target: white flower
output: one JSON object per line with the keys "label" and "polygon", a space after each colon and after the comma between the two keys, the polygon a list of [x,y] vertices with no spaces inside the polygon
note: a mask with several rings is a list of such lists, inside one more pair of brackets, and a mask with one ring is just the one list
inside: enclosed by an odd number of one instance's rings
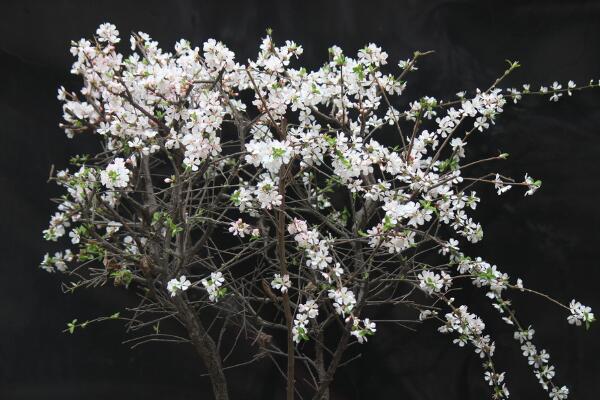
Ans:
{"label": "white flower", "polygon": [[386,215],[390,218],[391,223],[396,224],[400,221],[405,218],[411,218],[415,216],[419,210],[419,206],[416,202],[411,201],[404,203],[394,200],[388,202],[383,205],[383,210],[386,211]]}
{"label": "white flower", "polygon": [[556,92],[562,88],[562,86],[555,81],[552,86],[551,88],[554,92],[552,96],[550,97],[550,101],[558,101],[558,100],[562,95],[562,93],[560,93]]}
{"label": "white flower", "polygon": [[202,279],[201,282],[207,291],[209,295],[209,299],[214,302],[218,302],[219,299],[225,295],[225,288],[221,288],[225,280],[222,273],[219,271],[215,272],[212,272],[209,279]]}
{"label": "white flower", "polygon": [[433,310],[425,309],[427,310],[422,310],[419,314],[419,321],[423,321],[429,318],[431,318],[437,315],[437,312]]}
{"label": "white flower", "polygon": [[360,60],[366,64],[383,65],[387,63],[387,59],[388,55],[387,53],[381,50],[382,49],[371,42],[368,46],[358,51],[358,56]]}
{"label": "white flower", "polygon": [[545,388],[547,391],[547,386],[545,382],[547,380],[552,380],[555,375],[555,367],[551,365],[543,365],[540,369],[535,372],[535,374],[539,381]]}
{"label": "white flower", "polygon": [[271,173],[277,173],[282,165],[289,163],[290,160],[293,154],[292,149],[287,143],[269,139],[267,140],[253,140],[246,144],[246,149],[248,153],[245,157],[245,161],[256,166],[261,165]]}
{"label": "white flower", "polygon": [[113,24],[105,23],[100,25],[96,32],[98,36],[98,41],[102,42],[117,43],[120,41],[119,37],[119,32]]}
{"label": "white flower", "polygon": [[325,243],[320,242],[316,251],[309,249],[307,251],[307,260],[306,264],[313,269],[318,269],[322,270],[327,268],[328,264],[332,262],[333,258],[329,255],[329,250]]}
{"label": "white flower", "polygon": [[436,273],[429,271],[424,271],[419,273],[417,277],[419,280],[419,287],[424,291],[429,294],[440,292],[444,285],[444,281],[440,275]]}
{"label": "white flower", "polygon": [[437,329],[442,333],[448,333],[455,332],[461,336],[453,341],[462,347],[470,341],[475,346],[482,357],[487,353],[492,352],[494,347],[490,341],[489,336],[482,336],[485,325],[481,319],[476,315],[468,312],[466,306],[463,305],[453,311],[445,315],[446,323]]}
{"label": "white flower", "polygon": [[271,72],[276,72],[280,73],[284,72],[283,64],[281,60],[275,55],[273,55],[266,60],[265,61],[265,69]]}
{"label": "white flower", "polygon": [[535,332],[535,331],[530,325],[527,329],[520,331],[522,330],[516,331],[514,332],[514,336],[515,340],[518,340],[521,344],[525,342],[530,342],[532,339]]}
{"label": "white flower", "polygon": [[443,244],[440,250],[440,253],[444,255],[448,254],[449,252],[454,253],[452,252],[457,252],[459,249],[458,244],[459,246],[459,244],[458,240],[451,238],[450,238],[448,242]]}
{"label": "white flower", "polygon": [[299,326],[306,326],[308,323],[308,317],[307,315],[302,313],[298,313],[295,318],[294,323],[294,325]]}
{"label": "white flower", "polygon": [[450,144],[453,149],[456,153],[457,156],[461,158],[465,157],[465,154],[464,147],[466,144],[462,139],[458,138],[455,138],[451,140]]}
{"label": "white flower", "polygon": [[521,346],[521,349],[524,357],[529,357],[534,355],[537,354],[537,350],[535,346],[532,342],[528,341]]}
{"label": "white flower", "polygon": [[408,60],[400,60],[398,64],[399,67],[404,70],[408,69],[412,71],[417,70],[419,69],[413,64],[413,66],[410,66],[411,60],[412,59],[406,59]]}
{"label": "white flower", "polygon": [[278,191],[278,187],[272,179],[268,176],[264,176],[261,182],[258,183],[256,193],[258,201],[261,203],[261,207],[266,209],[271,210],[273,206],[278,206],[282,204],[282,195]]}
{"label": "white flower", "polygon": [[306,221],[301,220],[296,218],[294,218],[293,222],[288,225],[288,231],[290,234],[294,234],[303,233],[307,232],[308,228]]}
{"label": "white flower", "polygon": [[496,174],[494,186],[497,191],[498,195],[500,195],[506,192],[512,188],[512,185],[506,185],[501,179],[499,174]]}
{"label": "white flower", "polygon": [[342,287],[335,290],[330,289],[328,293],[329,298],[334,299],[334,307],[337,313],[344,316],[346,314],[352,312],[353,309],[356,303],[355,294],[346,287]]}
{"label": "white flower", "polygon": [[46,253],[40,265],[41,268],[50,273],[56,272],[55,271],[53,264],[53,260],[51,256],[47,253]]}
{"label": "white flower", "polygon": [[525,184],[527,185],[528,189],[525,194],[525,196],[534,194],[541,186],[541,181],[539,180],[535,180],[527,174],[525,174],[524,183]]}
{"label": "white flower", "polygon": [[317,303],[313,300],[307,300],[304,304],[300,304],[298,307],[299,312],[306,314],[308,317],[312,319],[317,317],[319,313]]}
{"label": "white flower", "polygon": [[488,129],[489,127],[489,123],[485,122],[487,121],[485,117],[478,117],[475,122],[473,127],[481,132],[483,132],[484,129]]}
{"label": "white flower", "polygon": [[567,399],[569,394],[569,389],[565,386],[561,386],[563,387],[553,387],[549,395],[551,400],[563,400]]}
{"label": "white flower", "polygon": [[569,80],[567,85],[568,89],[568,91],[567,92],[570,97],[572,94],[571,88],[572,89],[576,88],[576,86],[575,81]]}
{"label": "white flower", "polygon": [[[133,237],[128,235],[129,236],[124,237],[123,239],[123,243],[127,251],[132,254],[139,254],[139,250],[136,242]],[[143,244],[142,240],[139,241]]]}
{"label": "white flower", "polygon": [[121,222],[111,221],[107,224],[106,228],[106,232],[107,236],[110,236],[119,231],[119,230],[122,226]]}
{"label": "white flower", "polygon": [[77,230],[73,230],[69,232],[69,237],[71,238],[71,242],[74,244],[76,244],[80,243],[80,235],[78,231]]}
{"label": "white flower", "polygon": [[[353,325],[352,327],[351,334],[357,338],[358,342],[362,344],[362,343],[367,342],[367,337],[374,334],[376,331],[376,323],[369,321],[371,320],[367,318],[362,321],[358,320],[359,319],[354,319]],[[361,322],[363,323],[361,327]]]}
{"label": "white flower", "polygon": [[487,370],[484,374],[484,380],[489,383],[490,386],[496,385],[501,383],[503,382],[505,377],[505,373],[495,373],[488,371]]}
{"label": "white flower", "polygon": [[596,320],[591,308],[583,305],[579,302],[572,300],[569,306],[571,314],[567,319],[569,324],[573,324],[577,326],[581,326],[583,322],[587,326]]}
{"label": "white flower", "polygon": [[288,290],[291,286],[291,282],[288,274],[286,274],[282,276],[280,274],[276,274],[275,273],[274,278],[271,282],[271,286],[275,289],[277,289],[281,291],[281,293],[287,293]]}
{"label": "white flower", "polygon": [[253,231],[251,227],[240,218],[236,221],[230,223],[230,226],[228,230],[230,232],[235,236],[238,236],[242,238],[246,236],[245,235],[249,234]]}
{"label": "white flower", "polygon": [[169,281],[167,285],[167,289],[170,293],[172,297],[176,296],[179,292],[185,291],[191,286],[191,282],[187,279],[185,275],[181,275],[178,279],[174,278]]}
{"label": "white flower", "polygon": [[510,95],[512,96],[514,104],[517,104],[518,101],[521,100],[522,96],[521,92],[517,89],[513,88],[511,88],[507,90]]}
{"label": "white flower", "polygon": [[241,187],[235,191],[231,196],[231,200],[235,205],[239,207],[240,212],[244,212],[248,208],[252,208],[252,193],[244,187]]}
{"label": "white flower", "polygon": [[518,278],[515,286],[519,289],[519,290],[524,291],[524,289],[523,282],[521,278]]}
{"label": "white flower", "polygon": [[298,343],[303,340],[308,340],[307,330],[305,326],[299,323],[297,324],[295,319],[294,323],[294,327],[292,328],[293,342]]}
{"label": "white flower", "polygon": [[[383,243],[383,246],[387,247],[389,252],[392,253],[394,252],[399,253],[409,248],[414,244],[416,235],[415,232],[409,231],[405,231],[403,232],[393,232],[388,235]],[[376,247],[379,243],[379,238],[375,235],[370,242],[371,247]],[[371,230],[372,233],[375,233],[376,231]]]}
{"label": "white flower", "polygon": [[127,187],[130,177],[130,171],[126,168],[124,160],[121,158],[115,158],[112,163],[107,166],[105,170],[101,171],[100,175],[101,183],[109,189],[120,188]]}
{"label": "white flower", "polygon": [[40,266],[41,268],[50,273],[54,273],[57,269],[60,272],[64,272],[67,270],[67,266],[66,262],[71,262],[74,257],[70,249],[66,249],[64,253],[60,252],[56,252],[53,257],[46,253]]}

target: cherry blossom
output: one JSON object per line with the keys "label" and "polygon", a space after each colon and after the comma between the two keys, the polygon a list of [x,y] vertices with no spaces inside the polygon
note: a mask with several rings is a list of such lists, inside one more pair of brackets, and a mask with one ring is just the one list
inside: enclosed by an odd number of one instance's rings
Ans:
{"label": "cherry blossom", "polygon": [[179,293],[188,290],[192,283],[187,279],[185,275],[181,275],[178,279],[174,278],[169,281],[167,285],[167,289],[172,297],[176,296]]}

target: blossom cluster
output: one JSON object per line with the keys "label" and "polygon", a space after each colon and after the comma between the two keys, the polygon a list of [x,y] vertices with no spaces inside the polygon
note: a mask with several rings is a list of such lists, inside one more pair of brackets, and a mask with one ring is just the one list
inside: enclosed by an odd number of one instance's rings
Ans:
{"label": "blossom cluster", "polygon": [[174,297],[179,293],[188,290],[192,283],[187,279],[185,275],[181,275],[178,279],[174,278],[170,280],[167,284],[167,289],[172,297]]}
{"label": "blossom cluster", "polygon": [[590,307],[583,305],[579,302],[572,300],[569,306],[571,314],[567,319],[568,319],[569,324],[574,324],[580,327],[584,322],[588,327],[590,323],[595,322],[595,318]]}
{"label": "blossom cluster", "polygon": [[225,281],[222,272],[218,271],[219,272],[212,272],[209,278],[202,279],[201,282],[205,289],[207,290],[210,300],[216,302],[226,294],[226,288],[222,287]]}
{"label": "blossom cluster", "polygon": [[447,322],[438,329],[441,333],[455,333],[459,336],[453,341],[462,347],[469,343],[473,345],[476,353],[482,358],[487,359],[483,364],[485,370],[484,375],[484,379],[488,384],[494,388],[493,397],[495,399],[509,398],[509,391],[504,381],[505,373],[498,373],[495,369],[492,360],[495,350],[495,344],[491,339],[489,335],[484,335],[485,324],[477,315],[468,312],[467,307],[463,305],[444,315]]}

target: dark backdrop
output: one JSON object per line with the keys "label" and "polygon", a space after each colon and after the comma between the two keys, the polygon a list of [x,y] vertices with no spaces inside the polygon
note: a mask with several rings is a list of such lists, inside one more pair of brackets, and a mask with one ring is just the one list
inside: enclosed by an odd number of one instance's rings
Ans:
{"label": "dark backdrop", "polygon": [[[55,97],[59,84],[78,90],[79,82],[70,75],[69,40],[92,36],[99,22],[114,22],[126,40],[130,30],[144,30],[168,48],[182,36],[199,45],[210,36],[223,41],[243,60],[255,56],[260,38],[269,25],[279,40],[294,39],[305,47],[304,62],[313,67],[323,62],[329,46],[336,43],[351,53],[371,41],[383,46],[393,63],[417,50],[437,50],[412,77],[407,96],[450,96],[459,90],[487,86],[504,68],[504,59],[518,59],[524,65],[506,85],[530,82],[536,86],[571,79],[579,83],[600,78],[600,6],[599,2],[565,1],[527,3],[504,1],[360,1],[235,2],[83,1],[4,1],[0,3],[0,195],[1,264],[0,293],[0,399],[211,399],[208,385],[194,352],[187,346],[158,344],[129,350],[120,322],[110,322],[68,336],[60,332],[71,318],[89,319],[117,311],[132,300],[130,293],[109,288],[62,295],[59,289],[59,276],[44,273],[36,267],[48,248],[41,236],[53,207],[47,199],[58,192],[46,181],[51,164],[65,168],[68,157],[93,145],[85,139],[67,140],[57,126],[62,111]],[[512,274],[566,302],[576,298],[600,311],[598,249],[600,213],[599,202],[600,94],[599,90],[564,98],[558,103],[532,99],[508,110],[496,127],[475,144],[475,152],[492,153],[500,149],[512,155],[504,170],[516,177],[528,172],[545,183],[539,194],[525,198],[515,189],[500,200],[490,192],[482,192],[486,204],[478,215],[486,230],[486,239],[472,250]],[[469,351],[450,344],[450,338],[436,334],[434,325],[425,325],[417,332],[383,327],[364,349],[363,357],[338,373],[332,399],[488,399],[478,359]],[[548,349],[557,368],[557,382],[570,385],[574,399],[596,399],[600,390],[600,338],[598,325],[588,332],[567,325],[562,311],[544,301],[526,296],[516,299],[523,320],[535,325],[539,345]],[[468,289],[461,296],[489,319],[490,330],[497,331],[499,369],[508,370],[509,385],[516,399],[541,399],[546,397],[521,356],[509,328],[498,322],[480,293]],[[228,372],[234,399],[282,399],[282,381],[267,361]]]}

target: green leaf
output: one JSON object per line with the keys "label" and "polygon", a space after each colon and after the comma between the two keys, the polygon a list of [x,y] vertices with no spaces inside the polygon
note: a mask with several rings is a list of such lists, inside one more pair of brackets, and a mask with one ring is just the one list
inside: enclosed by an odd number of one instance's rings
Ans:
{"label": "green leaf", "polygon": [[392,222],[390,217],[386,215],[384,218],[384,222],[383,229],[384,227],[384,232],[388,231],[394,227],[394,225]]}
{"label": "green leaf", "polygon": [[357,65],[353,68],[353,72],[358,75],[359,80],[364,80],[365,77],[364,68],[362,64],[355,64]]}
{"label": "green leaf", "polygon": [[123,285],[127,288],[129,286],[133,279],[133,273],[129,270],[125,268],[114,271],[109,275],[114,279],[114,282],[115,286],[122,285]]}
{"label": "green leaf", "polygon": [[509,70],[512,70],[521,67],[521,63],[520,65],[519,61],[513,61],[506,59],[508,60],[504,60],[508,63],[509,67]]}
{"label": "green leaf", "polygon": [[77,321],[77,319],[73,319],[71,322],[67,323],[68,330],[70,334],[73,334],[75,330]]}
{"label": "green leaf", "polygon": [[347,65],[346,64],[346,57],[342,54],[340,54],[337,58],[336,56],[335,63],[339,66]]}

